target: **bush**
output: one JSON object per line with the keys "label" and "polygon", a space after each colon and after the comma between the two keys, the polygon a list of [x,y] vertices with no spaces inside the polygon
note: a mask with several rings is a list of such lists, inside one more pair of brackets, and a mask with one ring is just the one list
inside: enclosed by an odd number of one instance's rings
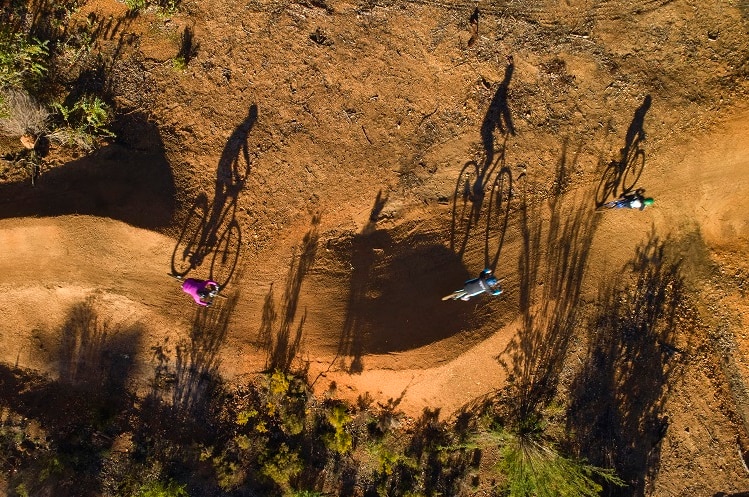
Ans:
{"label": "bush", "polygon": [[6,27],[0,29],[0,88],[19,88],[36,83],[47,71],[45,60],[49,53],[48,48],[48,41],[40,41],[34,38],[27,38],[23,33],[13,33]]}
{"label": "bush", "polygon": [[116,136],[107,127],[111,120],[110,107],[97,96],[86,95],[69,107],[62,104],[55,104],[54,107],[63,119],[64,124],[49,135],[51,139],[68,146],[77,146],[87,151],[94,150],[98,138]]}
{"label": "bush", "polygon": [[334,431],[324,435],[324,441],[328,449],[339,454],[344,454],[350,451],[353,439],[351,434],[346,431],[346,426],[352,421],[352,417],[346,412],[345,406],[341,405],[335,405],[327,415],[327,421],[332,426]]}
{"label": "bush", "polygon": [[[591,465],[582,460],[573,459],[562,456],[551,442],[543,438],[540,430],[535,429],[516,433],[504,432],[499,435],[504,441],[499,452],[502,458],[499,464],[500,471],[506,478],[505,490],[510,497],[597,497],[603,488],[596,479],[620,486],[625,485],[611,469],[606,469]],[[531,423],[537,428],[536,423]]]}
{"label": "bush", "polygon": [[185,485],[180,485],[173,481],[167,483],[157,480],[142,485],[136,493],[134,497],[189,497],[188,493],[185,489]]}

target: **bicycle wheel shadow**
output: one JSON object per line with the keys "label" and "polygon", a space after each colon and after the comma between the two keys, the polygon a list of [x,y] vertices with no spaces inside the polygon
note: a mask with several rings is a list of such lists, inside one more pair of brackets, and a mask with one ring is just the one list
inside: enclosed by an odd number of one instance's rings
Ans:
{"label": "bicycle wheel shadow", "polygon": [[624,145],[620,150],[620,158],[610,161],[604,169],[596,191],[595,201],[597,209],[608,201],[630,193],[635,190],[645,166],[645,153],[642,147],[642,143],[645,139],[644,122],[645,116],[652,103],[651,95],[646,95],[641,105],[636,110],[626,133]]}
{"label": "bicycle wheel shadow", "polygon": [[477,162],[472,160],[465,163],[460,172],[457,179],[452,202],[450,234],[450,250],[454,252],[458,258],[462,259],[468,247],[473,231],[480,221],[484,208],[487,186],[492,189],[490,195],[498,182],[498,178],[491,179],[497,169],[501,171],[505,169],[505,147],[507,139],[505,139],[499,152],[499,158],[493,163],[485,162],[481,167]]}
{"label": "bicycle wheel shadow", "polygon": [[251,161],[248,143],[250,132],[259,118],[257,104],[252,104],[245,119],[238,125],[228,139],[218,162],[213,200],[209,203],[207,195],[202,193],[196,198],[184,221],[172,255],[171,268],[172,275],[183,276],[201,266],[206,258],[210,257],[210,265],[208,269],[208,278],[218,283],[221,288],[225,288],[233,276],[241,254],[242,240],[242,231],[236,216],[238,198],[251,172]]}

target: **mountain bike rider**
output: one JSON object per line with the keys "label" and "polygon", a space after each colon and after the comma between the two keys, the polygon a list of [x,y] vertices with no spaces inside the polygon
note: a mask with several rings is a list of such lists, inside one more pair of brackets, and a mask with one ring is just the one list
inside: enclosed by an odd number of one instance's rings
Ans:
{"label": "mountain bike rider", "polygon": [[627,207],[631,209],[635,209],[644,210],[645,207],[654,204],[654,199],[649,197],[647,199],[643,194],[645,190],[643,189],[637,189],[634,193],[622,195],[621,200],[625,202]]}
{"label": "mountain bike rider", "polygon": [[485,268],[478,277],[465,282],[463,289],[454,292],[453,299],[461,299],[459,300],[467,301],[473,297],[485,293],[494,296],[500,295],[503,291],[497,279],[492,273],[491,269]]}
{"label": "mountain bike rider", "polygon": [[218,294],[219,287],[217,283],[211,280],[202,280],[191,278],[184,279],[182,286],[182,290],[186,293],[192,296],[197,304],[203,306],[207,306],[211,305],[211,299]]}

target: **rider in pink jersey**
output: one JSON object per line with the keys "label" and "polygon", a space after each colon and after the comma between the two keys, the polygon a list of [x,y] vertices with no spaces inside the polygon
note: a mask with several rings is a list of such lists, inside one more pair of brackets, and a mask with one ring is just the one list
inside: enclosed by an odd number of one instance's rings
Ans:
{"label": "rider in pink jersey", "polygon": [[203,300],[214,296],[218,290],[218,284],[211,280],[200,280],[192,278],[186,278],[182,285],[182,290],[186,293],[192,296],[197,304],[203,306],[209,306],[212,302],[209,300]]}

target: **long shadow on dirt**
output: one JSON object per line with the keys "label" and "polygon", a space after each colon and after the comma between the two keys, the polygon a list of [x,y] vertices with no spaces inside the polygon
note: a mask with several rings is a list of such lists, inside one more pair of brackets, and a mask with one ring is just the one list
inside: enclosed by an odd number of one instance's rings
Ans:
{"label": "long shadow on dirt", "polygon": [[568,421],[570,433],[574,433],[581,448],[581,455],[593,464],[613,468],[629,486],[609,488],[607,496],[648,496],[653,490],[647,487],[659,471],[661,442],[669,426],[668,418],[663,413],[668,394],[667,386],[678,376],[687,357],[674,342],[687,339],[696,324],[696,315],[687,302],[680,263],[667,256],[666,251],[669,241],[659,239],[653,232],[649,239],[639,247],[627,268],[637,277],[634,286],[623,283],[602,288],[598,297],[599,308],[588,327],[588,352],[581,369],[572,384]]}
{"label": "long shadow on dirt", "polygon": [[[376,228],[377,215],[373,215],[363,230],[335,249],[349,254],[352,271],[350,279],[346,317],[340,339],[338,353],[350,372],[361,372],[364,368],[362,359],[365,354],[381,354],[412,349],[449,337],[468,328],[469,314],[475,309],[471,304],[440,301],[441,297],[453,290],[454,285],[467,279],[469,274],[456,255],[443,245],[437,234],[409,233],[397,240],[390,231]],[[382,200],[379,194],[372,212],[382,208]]]}
{"label": "long shadow on dirt", "polygon": [[540,206],[533,207],[526,202],[521,214],[521,229],[523,248],[518,261],[520,304],[522,327],[499,357],[500,363],[504,366],[515,389],[515,400],[518,419],[524,419],[551,400],[558,386],[560,374],[570,344],[579,324],[581,307],[580,295],[596,224],[593,210],[585,207],[584,203],[565,198],[571,167],[576,163],[578,154],[568,159],[566,141],[556,171],[556,176],[548,203],[549,210],[547,227],[542,223]]}
{"label": "long shadow on dirt", "polygon": [[636,111],[626,133],[624,146],[620,151],[620,159],[611,161],[604,169],[596,193],[596,207],[600,207],[609,200],[629,193],[635,190],[645,166],[645,152],[642,145],[645,139],[644,122],[645,116],[651,105],[652,101],[651,95],[647,95]]}
{"label": "long shadow on dirt", "polygon": [[67,214],[86,214],[117,219],[139,227],[150,229],[162,229],[170,226],[175,208],[175,184],[157,127],[143,115],[133,114],[121,119],[114,128],[120,139],[90,155],[44,172],[34,187],[27,183],[13,183],[0,185],[0,218],[36,216],[55,216]]}
{"label": "long shadow on dirt", "polygon": [[128,415],[136,401],[128,390],[130,377],[143,329],[139,326],[122,327],[110,324],[99,317],[94,300],[88,299],[71,307],[66,320],[60,329],[61,340],[58,350],[61,377],[57,380],[18,368],[0,364],[0,410],[3,414],[3,426],[12,431],[14,424],[27,429],[33,422],[46,437],[41,440],[26,439],[20,446],[3,439],[3,453],[0,459],[5,470],[12,466],[8,487],[23,495],[18,489],[23,488],[31,495],[85,496],[101,494],[101,483],[99,477],[105,456],[110,449],[115,438],[128,423]]}
{"label": "long shadow on dirt", "polygon": [[249,133],[257,121],[258,109],[256,104],[252,104],[245,119],[237,126],[227,141],[217,165],[214,197],[210,205],[207,196],[202,193],[197,197],[183,222],[179,237],[173,251],[171,263],[171,273],[176,276],[185,276],[191,271],[203,265],[206,258],[210,258],[208,278],[216,282],[222,289],[228,284],[234,274],[241,252],[242,241],[240,225],[236,218],[238,196],[244,188],[252,166],[248,145]]}
{"label": "long shadow on dirt", "polygon": [[133,460],[140,463],[153,456],[188,462],[185,466],[177,464],[174,468],[165,468],[172,478],[184,481],[201,478],[189,469],[193,463],[197,464],[197,457],[190,448],[195,443],[213,444],[225,430],[224,421],[219,414],[227,394],[224,382],[219,373],[221,349],[226,342],[231,316],[239,300],[238,291],[224,297],[215,299],[213,305],[196,309],[189,337],[171,345],[166,341],[152,348],[154,372],[150,390],[138,407],[137,415],[138,423],[133,428]]}
{"label": "long shadow on dirt", "polygon": [[[300,349],[303,335],[303,330],[306,319],[306,310],[295,325],[298,308],[299,297],[304,279],[314,263],[317,251],[317,245],[319,237],[318,228],[321,219],[319,215],[314,215],[312,221],[312,226],[303,238],[298,256],[296,247],[292,259],[292,263],[288,272],[279,310],[276,305],[274,290],[272,285],[265,297],[260,327],[258,336],[261,347],[267,351],[266,370],[289,372]],[[275,327],[280,316],[280,323]]]}

